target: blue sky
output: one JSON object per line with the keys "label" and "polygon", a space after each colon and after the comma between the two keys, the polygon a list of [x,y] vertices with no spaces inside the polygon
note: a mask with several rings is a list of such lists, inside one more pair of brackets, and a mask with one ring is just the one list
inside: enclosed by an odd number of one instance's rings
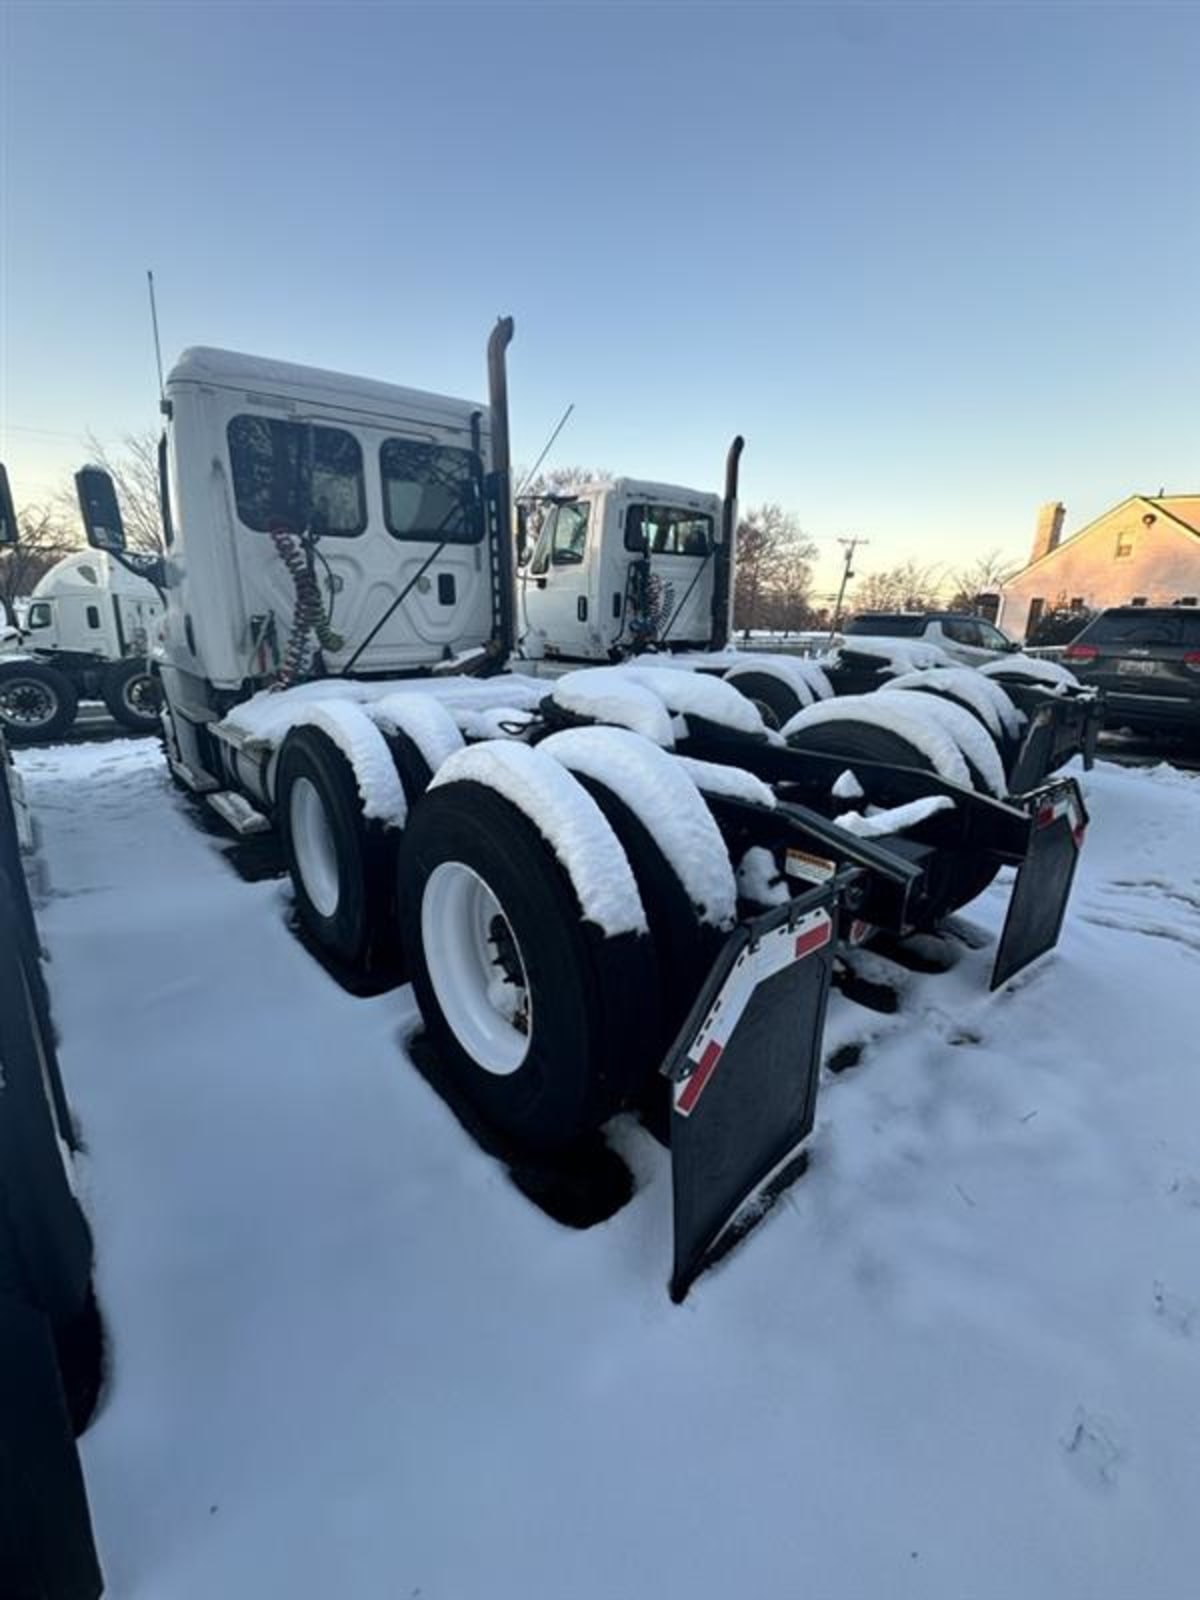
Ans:
{"label": "blue sky", "polygon": [[831,583],[839,533],[868,535],[859,571],[909,558],[954,563],[994,546],[1024,554],[1039,501],[1064,498],[1071,528],[1133,490],[1198,491],[1200,147],[1195,116],[1200,7],[1189,5],[553,5],[19,4],[0,0],[0,444],[18,499],[42,496],[80,457],[84,429],[110,439],[157,421],[144,269],[155,267],[167,362],[188,343],[220,344],[454,393],[483,394],[483,341],[498,312],[518,320],[511,360],[515,455],[531,461],[569,400],[577,409],[552,458],[716,488],[728,437],[745,432],[744,500],[781,499],[822,543],[821,582]]}

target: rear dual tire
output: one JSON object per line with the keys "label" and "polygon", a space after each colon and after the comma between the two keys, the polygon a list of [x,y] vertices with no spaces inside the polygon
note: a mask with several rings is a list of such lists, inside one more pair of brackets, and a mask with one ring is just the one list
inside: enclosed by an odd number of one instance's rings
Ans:
{"label": "rear dual tire", "polygon": [[[927,755],[899,733],[872,724],[856,723],[848,716],[846,722],[823,722],[805,730],[797,739],[798,747],[846,758],[852,764],[854,760],[896,765],[932,773],[937,769]],[[975,852],[941,849],[930,869],[928,882],[929,898],[928,920],[931,925],[975,899],[994,879],[1000,867],[998,859]],[[976,788],[983,787],[969,762]],[[886,848],[887,838],[878,841]]]}
{"label": "rear dual tire", "polygon": [[725,674],[724,680],[751,702],[758,710],[766,727],[772,730],[779,730],[795,715],[811,702],[802,698],[797,690],[777,676],[763,671],[735,669]]}
{"label": "rear dual tire", "polygon": [[644,935],[611,935],[584,919],[570,877],[534,824],[505,797],[475,781],[462,780],[432,789],[411,817],[399,853],[398,923],[405,960],[427,1029],[451,1090],[496,1129],[532,1151],[566,1147],[606,1120],[640,1088],[655,1061],[660,1034],[657,968],[653,947]]}

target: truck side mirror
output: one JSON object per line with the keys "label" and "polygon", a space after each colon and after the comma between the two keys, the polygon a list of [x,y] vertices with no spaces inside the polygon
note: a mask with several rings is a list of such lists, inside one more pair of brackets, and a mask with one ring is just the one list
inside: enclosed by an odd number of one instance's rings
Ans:
{"label": "truck side mirror", "polygon": [[125,539],[122,519],[113,480],[103,468],[88,465],[75,474],[75,483],[88,543],[91,547],[108,552],[122,552],[125,548]]}
{"label": "truck side mirror", "polygon": [[0,548],[13,546],[18,543],[19,529],[15,514],[6,467],[0,462]]}
{"label": "truck side mirror", "polygon": [[516,560],[518,568],[522,568],[528,563],[531,553],[528,531],[528,506],[520,502],[517,506],[516,552]]}

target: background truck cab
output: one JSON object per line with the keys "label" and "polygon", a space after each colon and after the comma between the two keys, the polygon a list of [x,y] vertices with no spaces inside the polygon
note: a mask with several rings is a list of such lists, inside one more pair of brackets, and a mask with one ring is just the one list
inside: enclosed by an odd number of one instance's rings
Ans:
{"label": "background truck cab", "polygon": [[64,557],[47,572],[34,589],[25,621],[26,645],[37,652],[56,655],[61,663],[67,655],[110,661],[130,655],[147,655],[164,608],[151,583],[126,570],[100,551],[84,550]]}
{"label": "background truck cab", "polygon": [[720,496],[666,484],[623,478],[614,481],[582,483],[551,497],[522,503],[524,525],[537,527],[522,549],[519,628],[528,657],[553,656],[577,660],[608,660],[646,648],[697,649],[722,641],[714,640],[715,613],[727,609],[728,588],[721,584],[731,556]]}

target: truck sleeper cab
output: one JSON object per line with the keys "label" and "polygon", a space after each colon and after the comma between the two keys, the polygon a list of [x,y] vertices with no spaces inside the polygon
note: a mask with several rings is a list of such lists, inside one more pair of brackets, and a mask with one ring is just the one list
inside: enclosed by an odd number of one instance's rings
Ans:
{"label": "truck sleeper cab", "polygon": [[[466,653],[500,649],[512,615],[506,582],[509,518],[494,457],[490,407],[359,378],[207,348],[187,350],[167,378],[164,490],[166,503],[168,605],[160,667],[180,775],[195,788],[224,782],[209,733],[229,708],[281,676],[294,630],[314,607],[323,615],[319,641],[325,677],[385,678],[421,674]],[[311,581],[303,599],[287,557],[287,540]],[[311,667],[318,641],[310,637],[298,648],[296,677]]]}

